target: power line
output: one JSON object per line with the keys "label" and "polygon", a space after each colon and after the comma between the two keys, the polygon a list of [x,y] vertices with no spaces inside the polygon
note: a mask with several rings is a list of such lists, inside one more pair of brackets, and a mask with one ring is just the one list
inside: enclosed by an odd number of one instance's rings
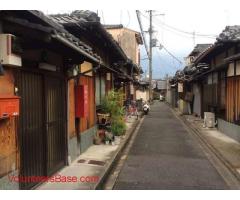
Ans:
{"label": "power line", "polygon": [[170,28],[169,26],[165,26],[164,24],[157,23],[155,20],[154,24],[166,30],[179,35],[185,37],[189,38],[193,38],[193,35],[195,35],[195,37],[200,37],[214,39],[217,37],[215,36],[204,34],[200,34],[195,32],[191,32],[181,31],[177,29]]}
{"label": "power line", "polygon": [[129,10],[127,10],[128,18],[128,24],[126,25],[127,29],[131,21],[131,19],[130,15]]}
{"label": "power line", "polygon": [[[192,39],[193,33],[194,32],[191,32],[183,30],[180,29],[167,24],[164,22],[160,20],[155,18],[154,21],[155,19],[154,24],[155,24],[169,31],[172,31],[170,30],[177,32],[187,35],[188,35],[189,39],[191,37]],[[204,37],[214,39],[218,36],[217,35],[211,34],[205,34],[199,33],[195,33],[195,36],[200,37]],[[145,15],[141,13],[141,15],[147,19],[148,19],[148,16]]]}
{"label": "power line", "polygon": [[171,56],[177,61],[181,64],[183,64],[182,61],[181,61],[175,56],[165,47],[162,45],[160,46]]}
{"label": "power line", "polygon": [[103,20],[103,24],[105,24],[104,13],[103,15],[103,10],[101,10],[102,18]]}
{"label": "power line", "polygon": [[120,10],[120,24],[122,24],[122,10]]}
{"label": "power line", "polygon": [[174,63],[174,59],[172,58],[173,63],[169,63],[166,59],[165,60],[160,53],[160,52],[159,48],[157,52],[160,58],[162,58],[160,62],[164,63],[163,64],[163,68],[164,66],[165,68],[169,66],[170,67],[177,71],[178,69],[179,71],[180,67],[177,67]]}
{"label": "power line", "polygon": [[[160,22],[162,25],[174,30],[179,32],[183,32],[182,33],[191,35],[194,33],[180,29],[167,24],[158,19],[155,18],[155,21]],[[211,34],[205,34],[199,33],[195,33],[196,36],[205,37],[217,37],[217,35]]]}

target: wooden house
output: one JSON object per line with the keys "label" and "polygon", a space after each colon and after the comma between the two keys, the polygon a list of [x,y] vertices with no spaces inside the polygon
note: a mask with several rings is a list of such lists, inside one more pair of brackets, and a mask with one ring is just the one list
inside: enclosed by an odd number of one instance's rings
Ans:
{"label": "wooden house", "polygon": [[50,176],[68,163],[68,141],[71,127],[67,124],[70,119],[68,115],[68,94],[73,94],[68,85],[69,81],[81,63],[90,63],[94,66],[98,66],[101,60],[99,56],[93,53],[92,49],[81,40],[68,32],[61,26],[40,12],[36,11],[0,11],[0,52],[1,56],[0,97],[0,182],[1,189],[28,189],[36,186],[40,182],[34,180],[15,182],[11,182],[9,178],[13,175],[28,178],[39,176]]}
{"label": "wooden house", "polygon": [[195,112],[197,110],[198,116],[204,117],[204,112],[214,112],[217,119],[217,126],[222,132],[239,141],[240,141],[240,69],[240,26],[227,26],[217,38],[215,43],[207,48],[193,59],[191,67],[183,73],[189,77],[185,80],[186,84],[190,86],[191,90],[194,94],[193,103]]}
{"label": "wooden house", "polygon": [[[71,150],[71,160],[75,159],[78,155],[86,150],[89,146],[93,144],[93,137],[96,133],[97,125],[96,113],[101,109],[101,104],[103,99],[109,90],[119,88],[124,84],[132,80],[132,77],[124,71],[127,66],[131,65],[126,55],[120,46],[106,30],[100,22],[100,19],[96,13],[89,11],[83,11],[75,11],[70,14],[54,15],[48,16],[57,23],[62,25],[65,29],[78,38],[86,43],[90,47],[92,51],[100,56],[100,61],[94,71],[74,77],[68,82],[69,91],[72,91],[68,98],[69,98],[69,103],[68,105],[71,112],[69,112],[69,124],[71,135],[69,141],[69,147]],[[86,85],[88,89],[89,103],[89,115],[80,117],[78,121],[75,122],[74,100],[77,100],[74,96],[74,89],[77,85]],[[88,63],[84,63],[79,66],[84,72],[92,68]]]}

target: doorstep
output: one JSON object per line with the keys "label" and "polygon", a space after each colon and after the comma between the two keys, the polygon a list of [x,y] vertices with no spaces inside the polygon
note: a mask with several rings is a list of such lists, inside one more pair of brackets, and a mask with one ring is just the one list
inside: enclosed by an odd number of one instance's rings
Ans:
{"label": "doorstep", "polygon": [[72,163],[70,165],[65,167],[54,176],[59,175],[62,177],[70,176],[68,177],[76,177],[78,181],[74,182],[55,182],[57,181],[45,183],[36,188],[38,190],[90,190],[99,189],[110,171],[112,166],[117,159],[123,149],[134,131],[140,120],[137,120],[135,116],[131,116],[133,117],[126,119],[127,129],[125,136],[121,138],[120,144],[110,145],[100,144],[102,145],[93,145],[90,147],[82,154]]}
{"label": "doorstep", "polygon": [[192,115],[180,115],[181,119],[192,129],[193,129],[196,134],[206,143],[210,146],[213,151],[218,157],[233,173],[240,181],[240,143],[221,132],[216,128],[204,128],[203,125],[203,120],[199,118]]}

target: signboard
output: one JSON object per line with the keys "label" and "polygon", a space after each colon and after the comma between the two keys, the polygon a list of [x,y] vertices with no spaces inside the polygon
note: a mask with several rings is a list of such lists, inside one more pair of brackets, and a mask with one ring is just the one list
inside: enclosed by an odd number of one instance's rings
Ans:
{"label": "signboard", "polygon": [[183,92],[183,83],[178,83],[178,92],[181,93]]}
{"label": "signboard", "polygon": [[132,83],[130,86],[130,94],[133,95],[134,93],[134,87]]}
{"label": "signboard", "polygon": [[86,85],[79,85],[75,87],[75,117],[78,118],[84,118],[88,117],[88,86]]}

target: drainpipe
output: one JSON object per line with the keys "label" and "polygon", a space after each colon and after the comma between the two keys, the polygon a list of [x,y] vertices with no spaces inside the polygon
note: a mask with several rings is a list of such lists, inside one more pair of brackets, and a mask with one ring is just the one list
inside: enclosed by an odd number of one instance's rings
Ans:
{"label": "drainpipe", "polygon": [[[79,155],[81,152],[81,142],[80,127],[80,118],[75,118],[76,133],[77,137],[77,142],[79,150]],[[80,77],[81,76],[77,76],[75,79],[76,84],[77,86],[79,85]],[[75,100],[76,102],[76,97]],[[74,96],[75,98],[75,95]]]}

